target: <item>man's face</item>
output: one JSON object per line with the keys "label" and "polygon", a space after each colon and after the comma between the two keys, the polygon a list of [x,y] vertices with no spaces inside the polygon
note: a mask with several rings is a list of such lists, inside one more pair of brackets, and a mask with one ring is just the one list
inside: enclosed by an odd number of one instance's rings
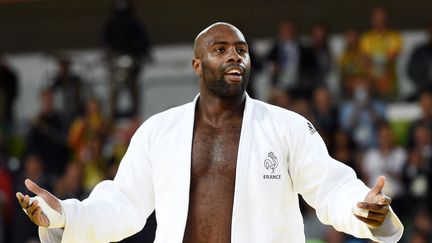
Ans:
{"label": "man's face", "polygon": [[209,29],[203,38],[202,43],[201,55],[197,58],[200,60],[201,68],[199,74],[205,88],[209,93],[222,98],[230,98],[237,97],[244,94],[248,81],[250,72],[250,62],[248,50],[248,46],[242,34],[237,30],[229,26],[224,25],[220,25]]}
{"label": "man's face", "polygon": [[373,29],[379,30],[383,30],[386,29],[387,25],[387,14],[385,10],[380,8],[377,8],[373,10],[372,17],[372,23]]}

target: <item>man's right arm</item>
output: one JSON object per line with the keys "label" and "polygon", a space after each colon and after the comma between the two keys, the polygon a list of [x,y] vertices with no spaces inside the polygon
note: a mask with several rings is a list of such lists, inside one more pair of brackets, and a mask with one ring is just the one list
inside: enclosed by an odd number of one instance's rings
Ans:
{"label": "man's right arm", "polygon": [[[148,154],[150,148],[150,144],[148,140],[149,136],[146,132],[149,127],[144,124],[138,130],[132,139],[129,147],[121,163],[117,174],[113,181],[104,181],[98,184],[87,199],[81,202],[75,199],[70,199],[62,201],[58,201],[61,206],[59,213],[62,209],[66,219],[63,232],[58,229],[48,229],[46,224],[34,220],[35,216],[42,214],[38,205],[30,212],[30,217],[37,225],[41,226],[39,232],[42,242],[53,242],[52,239],[57,239],[63,242],[105,242],[118,241],[131,235],[142,229],[145,224],[147,218],[154,209],[154,196],[152,176],[152,168]],[[56,209],[54,204],[50,203],[44,198],[50,206]],[[30,205],[22,205],[24,209]]]}

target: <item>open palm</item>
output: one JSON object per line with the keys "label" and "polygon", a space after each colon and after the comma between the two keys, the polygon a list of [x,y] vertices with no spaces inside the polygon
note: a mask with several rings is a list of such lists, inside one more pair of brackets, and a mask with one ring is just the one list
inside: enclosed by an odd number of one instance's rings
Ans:
{"label": "open palm", "polygon": [[[50,226],[50,222],[47,216],[43,212],[40,206],[38,201],[31,202],[29,195],[24,195],[20,192],[16,192],[16,196],[21,206],[26,212],[30,218],[32,222],[39,226],[46,227]],[[61,214],[62,210],[60,202],[56,197],[46,190],[40,187],[35,183],[28,179],[24,181],[26,186],[31,192],[44,199],[47,204],[56,211]]]}

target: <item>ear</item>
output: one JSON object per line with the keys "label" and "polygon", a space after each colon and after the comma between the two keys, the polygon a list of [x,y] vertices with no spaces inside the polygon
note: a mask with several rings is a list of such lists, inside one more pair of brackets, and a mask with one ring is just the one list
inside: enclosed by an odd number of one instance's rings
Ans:
{"label": "ear", "polygon": [[196,58],[195,58],[193,59],[192,60],[192,65],[193,69],[197,76],[200,76],[202,71],[201,60]]}

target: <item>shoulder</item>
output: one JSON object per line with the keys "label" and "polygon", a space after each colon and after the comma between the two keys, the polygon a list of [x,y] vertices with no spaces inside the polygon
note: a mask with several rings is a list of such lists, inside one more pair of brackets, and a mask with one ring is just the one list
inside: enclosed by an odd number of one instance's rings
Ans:
{"label": "shoulder", "polygon": [[172,119],[176,119],[180,116],[184,115],[186,111],[190,110],[194,105],[193,101],[176,107],[171,108],[162,112],[156,114],[152,116],[147,120],[150,122],[165,123],[169,123]]}
{"label": "shoulder", "polygon": [[310,123],[306,118],[295,112],[273,105],[257,100],[253,100],[255,108],[254,109],[254,118],[260,120],[266,120],[271,123],[282,128],[298,131],[300,127],[304,128],[308,128]]}
{"label": "shoulder", "polygon": [[181,120],[189,116],[189,111],[193,110],[194,103],[192,102],[186,104],[172,108],[154,115],[149,118],[141,124],[136,133],[137,134],[143,134],[149,135],[161,132],[168,132],[174,127],[179,125]]}

